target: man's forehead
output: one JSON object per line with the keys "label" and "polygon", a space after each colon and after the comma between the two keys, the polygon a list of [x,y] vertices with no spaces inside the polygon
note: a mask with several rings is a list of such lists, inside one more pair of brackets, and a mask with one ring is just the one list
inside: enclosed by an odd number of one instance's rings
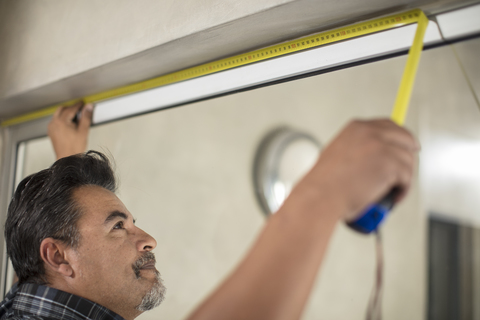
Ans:
{"label": "man's forehead", "polygon": [[132,216],[131,215],[125,206],[117,196],[112,192],[104,188],[97,186],[89,185],[87,186],[82,186],[74,191],[74,197],[75,201],[80,207],[82,211],[82,217],[90,219],[104,219],[109,216],[113,212],[122,212],[128,216]]}

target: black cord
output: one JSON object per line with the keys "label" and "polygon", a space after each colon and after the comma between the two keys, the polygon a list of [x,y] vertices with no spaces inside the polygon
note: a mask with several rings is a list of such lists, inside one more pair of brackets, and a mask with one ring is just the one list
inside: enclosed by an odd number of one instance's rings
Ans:
{"label": "black cord", "polygon": [[480,99],[479,99],[473,86],[467,73],[459,56],[452,41],[449,41],[445,38],[436,18],[437,17],[432,17],[431,20],[435,21],[437,24],[440,35],[442,39],[445,43],[449,45],[453,52],[456,60],[462,72],[463,76],[466,81],[474,99],[476,104],[480,111]]}
{"label": "black cord", "polygon": [[375,236],[376,240],[375,242],[376,254],[376,271],[375,284],[371,294],[369,302],[366,316],[366,320],[381,320],[382,316],[382,309],[381,311],[383,288],[383,247],[382,238],[379,230],[377,229]]}

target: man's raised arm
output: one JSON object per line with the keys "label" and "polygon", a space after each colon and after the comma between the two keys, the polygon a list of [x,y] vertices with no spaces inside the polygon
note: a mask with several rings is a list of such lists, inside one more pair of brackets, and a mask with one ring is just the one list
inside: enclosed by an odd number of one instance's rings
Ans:
{"label": "man's raised arm", "polygon": [[368,205],[380,199],[396,186],[402,191],[396,199],[397,203],[406,193],[410,186],[416,162],[419,145],[410,133],[389,120],[353,121],[325,148],[313,169],[299,182],[278,212],[271,216],[255,243],[241,263],[219,288],[187,319],[192,320],[232,320],[236,319],[263,320],[299,319],[302,313],[335,226],[338,222],[354,220]]}

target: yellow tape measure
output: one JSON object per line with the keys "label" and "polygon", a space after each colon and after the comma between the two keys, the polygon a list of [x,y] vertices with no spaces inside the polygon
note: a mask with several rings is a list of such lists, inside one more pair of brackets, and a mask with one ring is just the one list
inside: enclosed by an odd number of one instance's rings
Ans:
{"label": "yellow tape measure", "polygon": [[[418,60],[423,44],[423,33],[420,40],[418,34],[420,27],[424,20],[428,21],[421,10],[416,9],[403,13],[384,17],[312,35],[295,40],[227,58],[204,64],[144,81],[61,103],[47,108],[3,121],[0,125],[5,127],[52,115],[59,106],[68,106],[79,101],[90,102],[96,102],[174,83],[237,67],[317,47],[402,26],[418,22],[417,35],[409,54],[409,61],[413,60],[412,64],[407,62],[409,78],[403,82],[398,95],[404,96],[408,90],[402,88],[412,87]],[[404,100],[408,104],[409,95]],[[419,56],[415,59],[410,59],[413,56]],[[417,50],[411,51],[415,45]],[[394,109],[402,110],[400,106]]]}
{"label": "yellow tape measure", "polygon": [[421,10],[419,13],[417,29],[415,35],[413,43],[409,51],[407,61],[394,106],[391,116],[391,119],[399,125],[403,125],[405,120],[416,74],[418,65],[423,47],[423,40],[426,29],[428,25],[428,19]]}

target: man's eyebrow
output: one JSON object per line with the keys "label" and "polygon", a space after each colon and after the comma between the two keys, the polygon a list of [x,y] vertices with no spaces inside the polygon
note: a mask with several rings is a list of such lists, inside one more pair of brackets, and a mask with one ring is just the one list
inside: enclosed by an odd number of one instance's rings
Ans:
{"label": "man's eyebrow", "polygon": [[114,211],[112,212],[111,212],[104,222],[104,224],[106,224],[118,217],[123,218],[125,220],[129,219],[128,218],[128,217],[125,213],[118,211]]}

